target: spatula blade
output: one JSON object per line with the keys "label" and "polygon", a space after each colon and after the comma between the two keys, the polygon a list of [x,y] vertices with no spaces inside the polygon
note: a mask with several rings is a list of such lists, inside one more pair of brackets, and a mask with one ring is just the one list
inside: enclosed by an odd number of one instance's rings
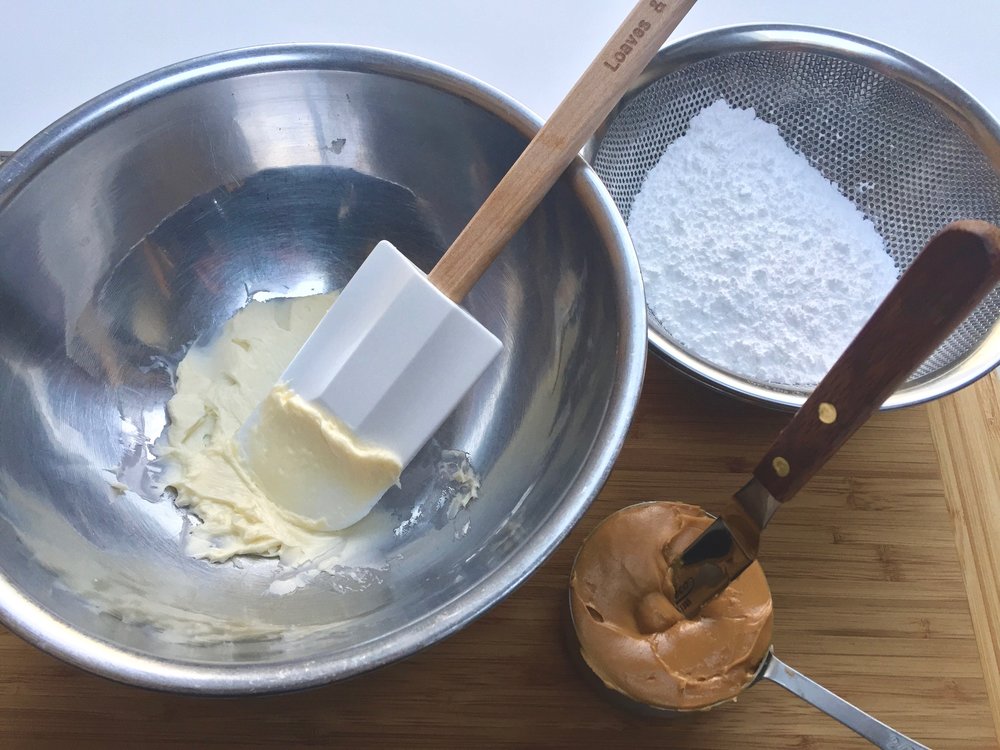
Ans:
{"label": "spatula blade", "polygon": [[707,602],[720,593],[756,559],[762,531],[780,505],[756,478],[752,478],[748,483],[731,497],[719,517],[672,562],[675,606],[688,618],[693,618]]}
{"label": "spatula blade", "polygon": [[724,519],[720,517],[715,520],[682,554],[674,564],[673,575],[675,590],[675,605],[688,618],[693,618],[707,602],[723,591],[729,584],[753,562],[754,556],[741,546]]}
{"label": "spatula blade", "polygon": [[[503,348],[500,340],[462,308],[435,288],[423,273],[386,240],[373,249],[279,379],[302,398],[337,418],[361,441],[393,452],[404,467],[440,426]],[[295,498],[292,510],[309,518],[324,519],[332,505],[346,501],[333,489]],[[349,499],[356,511],[343,517],[361,519],[380,498]],[[240,436],[245,448],[248,444],[245,425]]]}

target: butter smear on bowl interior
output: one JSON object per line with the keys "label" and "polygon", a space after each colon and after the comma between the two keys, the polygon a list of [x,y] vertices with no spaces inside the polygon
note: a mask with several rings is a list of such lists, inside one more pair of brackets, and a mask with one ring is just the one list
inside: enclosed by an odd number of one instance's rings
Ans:
{"label": "butter smear on bowl interior", "polygon": [[[334,418],[324,415],[276,381],[336,298],[336,293],[294,299],[250,303],[225,324],[220,334],[205,346],[193,346],[177,368],[176,392],[167,405],[170,421],[166,447],[159,452],[166,461],[164,480],[177,491],[176,505],[188,509],[201,521],[190,528],[187,553],[215,562],[246,554],[274,557],[291,566],[327,555],[341,538],[321,519],[308,519],[269,499],[275,491],[287,498],[324,482],[350,483],[364,495],[397,484],[402,466],[390,452],[357,442]],[[235,435],[260,404],[257,426],[250,432],[255,451],[266,458],[248,469]],[[347,504],[336,512],[357,513]]]}

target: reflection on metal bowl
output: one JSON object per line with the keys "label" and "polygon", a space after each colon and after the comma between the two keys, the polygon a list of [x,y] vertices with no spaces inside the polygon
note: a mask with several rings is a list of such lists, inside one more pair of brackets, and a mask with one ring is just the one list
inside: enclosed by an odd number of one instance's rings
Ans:
{"label": "reflection on metal bowl", "polygon": [[45,130],[0,168],[0,612],[5,623],[42,648],[93,671],[139,685],[204,693],[264,692],[317,685],[390,662],[443,638],[499,600],[530,573],[567,533],[600,488],[620,447],[637,399],[645,358],[645,312],[637,265],[621,219],[597,178],[581,160],[571,168],[466,301],[471,312],[503,340],[504,353],[435,436],[436,446],[467,451],[482,480],[478,499],[458,515],[412,512],[416,506],[437,511],[448,491],[427,454],[404,473],[401,490],[388,494],[368,519],[352,529],[341,575],[314,576],[281,597],[269,587],[282,572],[273,560],[255,558],[214,566],[182,552],[186,519],[157,481],[154,443],[164,428],[174,368],[192,342],[209,336],[252,297],[297,296],[340,288],[379,239],[389,239],[427,270],[522,150],[539,123],[515,103],[476,81],[422,60],[364,48],[292,45],[222,53],[164,69],[101,96]]}

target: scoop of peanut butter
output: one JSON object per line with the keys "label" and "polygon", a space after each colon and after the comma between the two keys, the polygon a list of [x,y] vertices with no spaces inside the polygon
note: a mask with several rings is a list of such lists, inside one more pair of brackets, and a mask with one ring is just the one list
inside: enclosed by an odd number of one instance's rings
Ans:
{"label": "scoop of peanut butter", "polygon": [[663,708],[696,709],[734,698],[752,680],[771,643],[773,613],[770,591],[762,569],[756,561],[712,601],[705,605],[695,620],[686,620],[674,605],[670,564],[713,520],[700,508],[682,503],[653,502],[628,507],[610,516],[587,538],[578,555],[569,584],[572,614],[584,661],[607,686],[635,700]]}

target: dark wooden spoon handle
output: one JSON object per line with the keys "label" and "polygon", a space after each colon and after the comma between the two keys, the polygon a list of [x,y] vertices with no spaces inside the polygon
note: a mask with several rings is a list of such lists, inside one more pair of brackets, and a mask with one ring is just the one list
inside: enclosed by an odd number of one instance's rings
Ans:
{"label": "dark wooden spoon handle", "polygon": [[791,499],[861,425],[946,338],[1000,280],[1000,229],[984,221],[955,221],[933,237],[775,441],[754,471],[755,477],[779,503]]}

